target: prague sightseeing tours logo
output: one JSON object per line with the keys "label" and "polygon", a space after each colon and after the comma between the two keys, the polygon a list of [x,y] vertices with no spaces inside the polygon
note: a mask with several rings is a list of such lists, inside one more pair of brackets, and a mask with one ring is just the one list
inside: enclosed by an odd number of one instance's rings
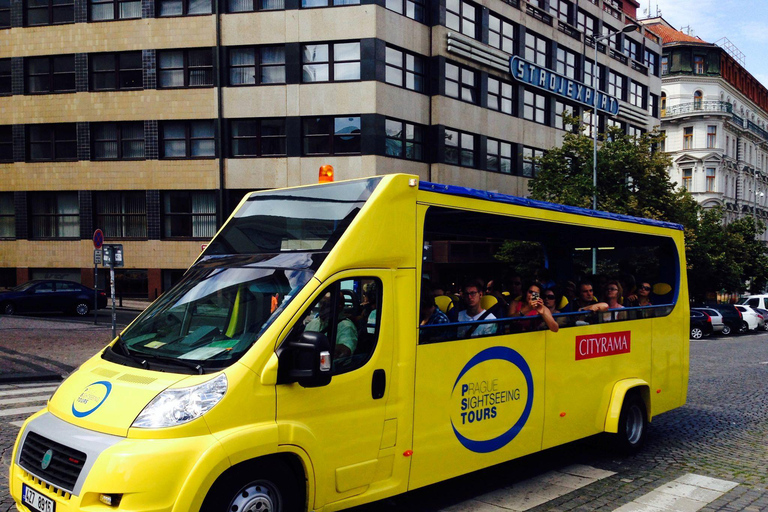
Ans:
{"label": "prague sightseeing tours logo", "polygon": [[99,381],[91,384],[74,400],[72,407],[72,414],[76,417],[81,418],[87,416],[92,413],[102,405],[110,393],[112,385],[106,381]]}
{"label": "prague sightseeing tours logo", "polygon": [[457,377],[452,391],[451,410],[451,422],[454,433],[461,444],[466,448],[477,453],[489,453],[504,447],[518,435],[528,420],[532,409],[534,393],[533,377],[530,368],[524,358],[516,351],[506,347],[499,346],[486,349],[477,354],[466,364]]}

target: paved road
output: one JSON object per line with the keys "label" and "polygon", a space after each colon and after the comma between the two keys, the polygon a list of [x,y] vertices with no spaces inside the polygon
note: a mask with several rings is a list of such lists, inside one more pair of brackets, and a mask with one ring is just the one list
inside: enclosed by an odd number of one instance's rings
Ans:
{"label": "paved road", "polygon": [[[768,512],[768,334],[761,334],[731,338],[711,338],[691,343],[691,371],[688,403],[683,407],[655,418],[650,428],[646,448],[637,456],[625,458],[608,453],[600,436],[554,449],[374,504],[357,508],[355,512],[487,512],[524,511],[540,512],[585,511],[647,512],[700,510],[704,512]],[[21,326],[3,317],[0,321],[0,350],[16,350],[22,360],[30,352],[37,356],[29,362],[52,369],[66,365],[74,367],[106,343],[109,328],[39,320],[35,329],[28,320]],[[55,385],[48,382],[0,384],[0,512],[14,510],[7,489],[8,467],[11,449],[21,421],[34,409],[42,407]],[[0,373],[7,360],[3,354],[0,358]],[[17,346],[8,340],[11,331]]]}

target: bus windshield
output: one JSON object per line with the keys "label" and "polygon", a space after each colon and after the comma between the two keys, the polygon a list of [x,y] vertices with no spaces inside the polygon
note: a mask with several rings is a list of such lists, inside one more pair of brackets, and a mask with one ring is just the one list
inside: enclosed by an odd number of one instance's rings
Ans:
{"label": "bus windshield", "polygon": [[203,258],[213,255],[254,254],[269,254],[294,251],[330,251],[362,208],[382,178],[371,178],[328,185],[252,193],[203,253]]}
{"label": "bus windshield", "polygon": [[236,266],[196,266],[191,269],[180,283],[163,295],[128,328],[111,350],[108,359],[130,365],[138,363],[145,368],[172,371],[187,368],[203,374],[206,369],[218,369],[228,366],[241,357],[257,340],[313,275],[315,271],[307,269]]}

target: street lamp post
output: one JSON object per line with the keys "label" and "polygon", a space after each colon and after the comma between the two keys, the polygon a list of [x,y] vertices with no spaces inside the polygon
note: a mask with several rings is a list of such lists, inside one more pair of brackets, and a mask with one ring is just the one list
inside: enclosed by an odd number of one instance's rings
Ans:
{"label": "street lamp post", "polygon": [[[596,81],[598,44],[601,41],[605,40],[622,33],[629,33],[638,29],[639,25],[632,23],[619,30],[600,36],[593,37],[594,53],[594,58],[591,76],[591,82],[593,93],[593,107],[591,119],[591,127],[593,138],[593,197],[592,206],[593,210],[597,210],[597,144],[598,140],[597,133],[597,85]],[[596,275],[597,255],[597,247],[592,247],[592,274]],[[586,45],[586,33],[585,35],[585,47]]]}

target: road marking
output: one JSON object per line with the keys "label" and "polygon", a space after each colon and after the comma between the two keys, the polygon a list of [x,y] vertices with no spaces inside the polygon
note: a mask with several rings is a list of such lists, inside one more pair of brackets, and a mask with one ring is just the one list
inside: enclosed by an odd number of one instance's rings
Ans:
{"label": "road marking", "polygon": [[737,482],[728,481],[692,474],[687,474],[677,479],[663,485],[654,490],[615,510],[614,512],[693,512],[697,511],[719,498],[727,492],[739,485]]}
{"label": "road marking", "polygon": [[18,408],[1,410],[0,411],[0,417],[5,416],[28,415],[35,412],[39,411],[45,407],[43,406],[35,406],[31,407]]}
{"label": "road marking", "polygon": [[9,422],[9,424],[14,426],[18,428],[21,428],[24,423],[24,421],[16,421],[12,422]]}
{"label": "road marking", "polygon": [[0,399],[0,405],[8,405],[22,403],[30,402],[47,401],[51,395],[43,395],[41,396],[30,396],[20,397],[5,399]]}
{"label": "road marking", "polygon": [[516,483],[511,486],[491,492],[444,509],[441,512],[457,512],[470,510],[474,512],[499,512],[506,511],[523,512],[605,478],[616,473],[582,465],[573,465],[556,471],[552,471],[524,481]]}
{"label": "road marking", "polygon": [[38,393],[48,392],[52,392],[56,390],[58,386],[53,386],[49,387],[31,387],[23,389],[16,389],[4,391],[0,391],[0,396],[8,396],[29,394]]}

